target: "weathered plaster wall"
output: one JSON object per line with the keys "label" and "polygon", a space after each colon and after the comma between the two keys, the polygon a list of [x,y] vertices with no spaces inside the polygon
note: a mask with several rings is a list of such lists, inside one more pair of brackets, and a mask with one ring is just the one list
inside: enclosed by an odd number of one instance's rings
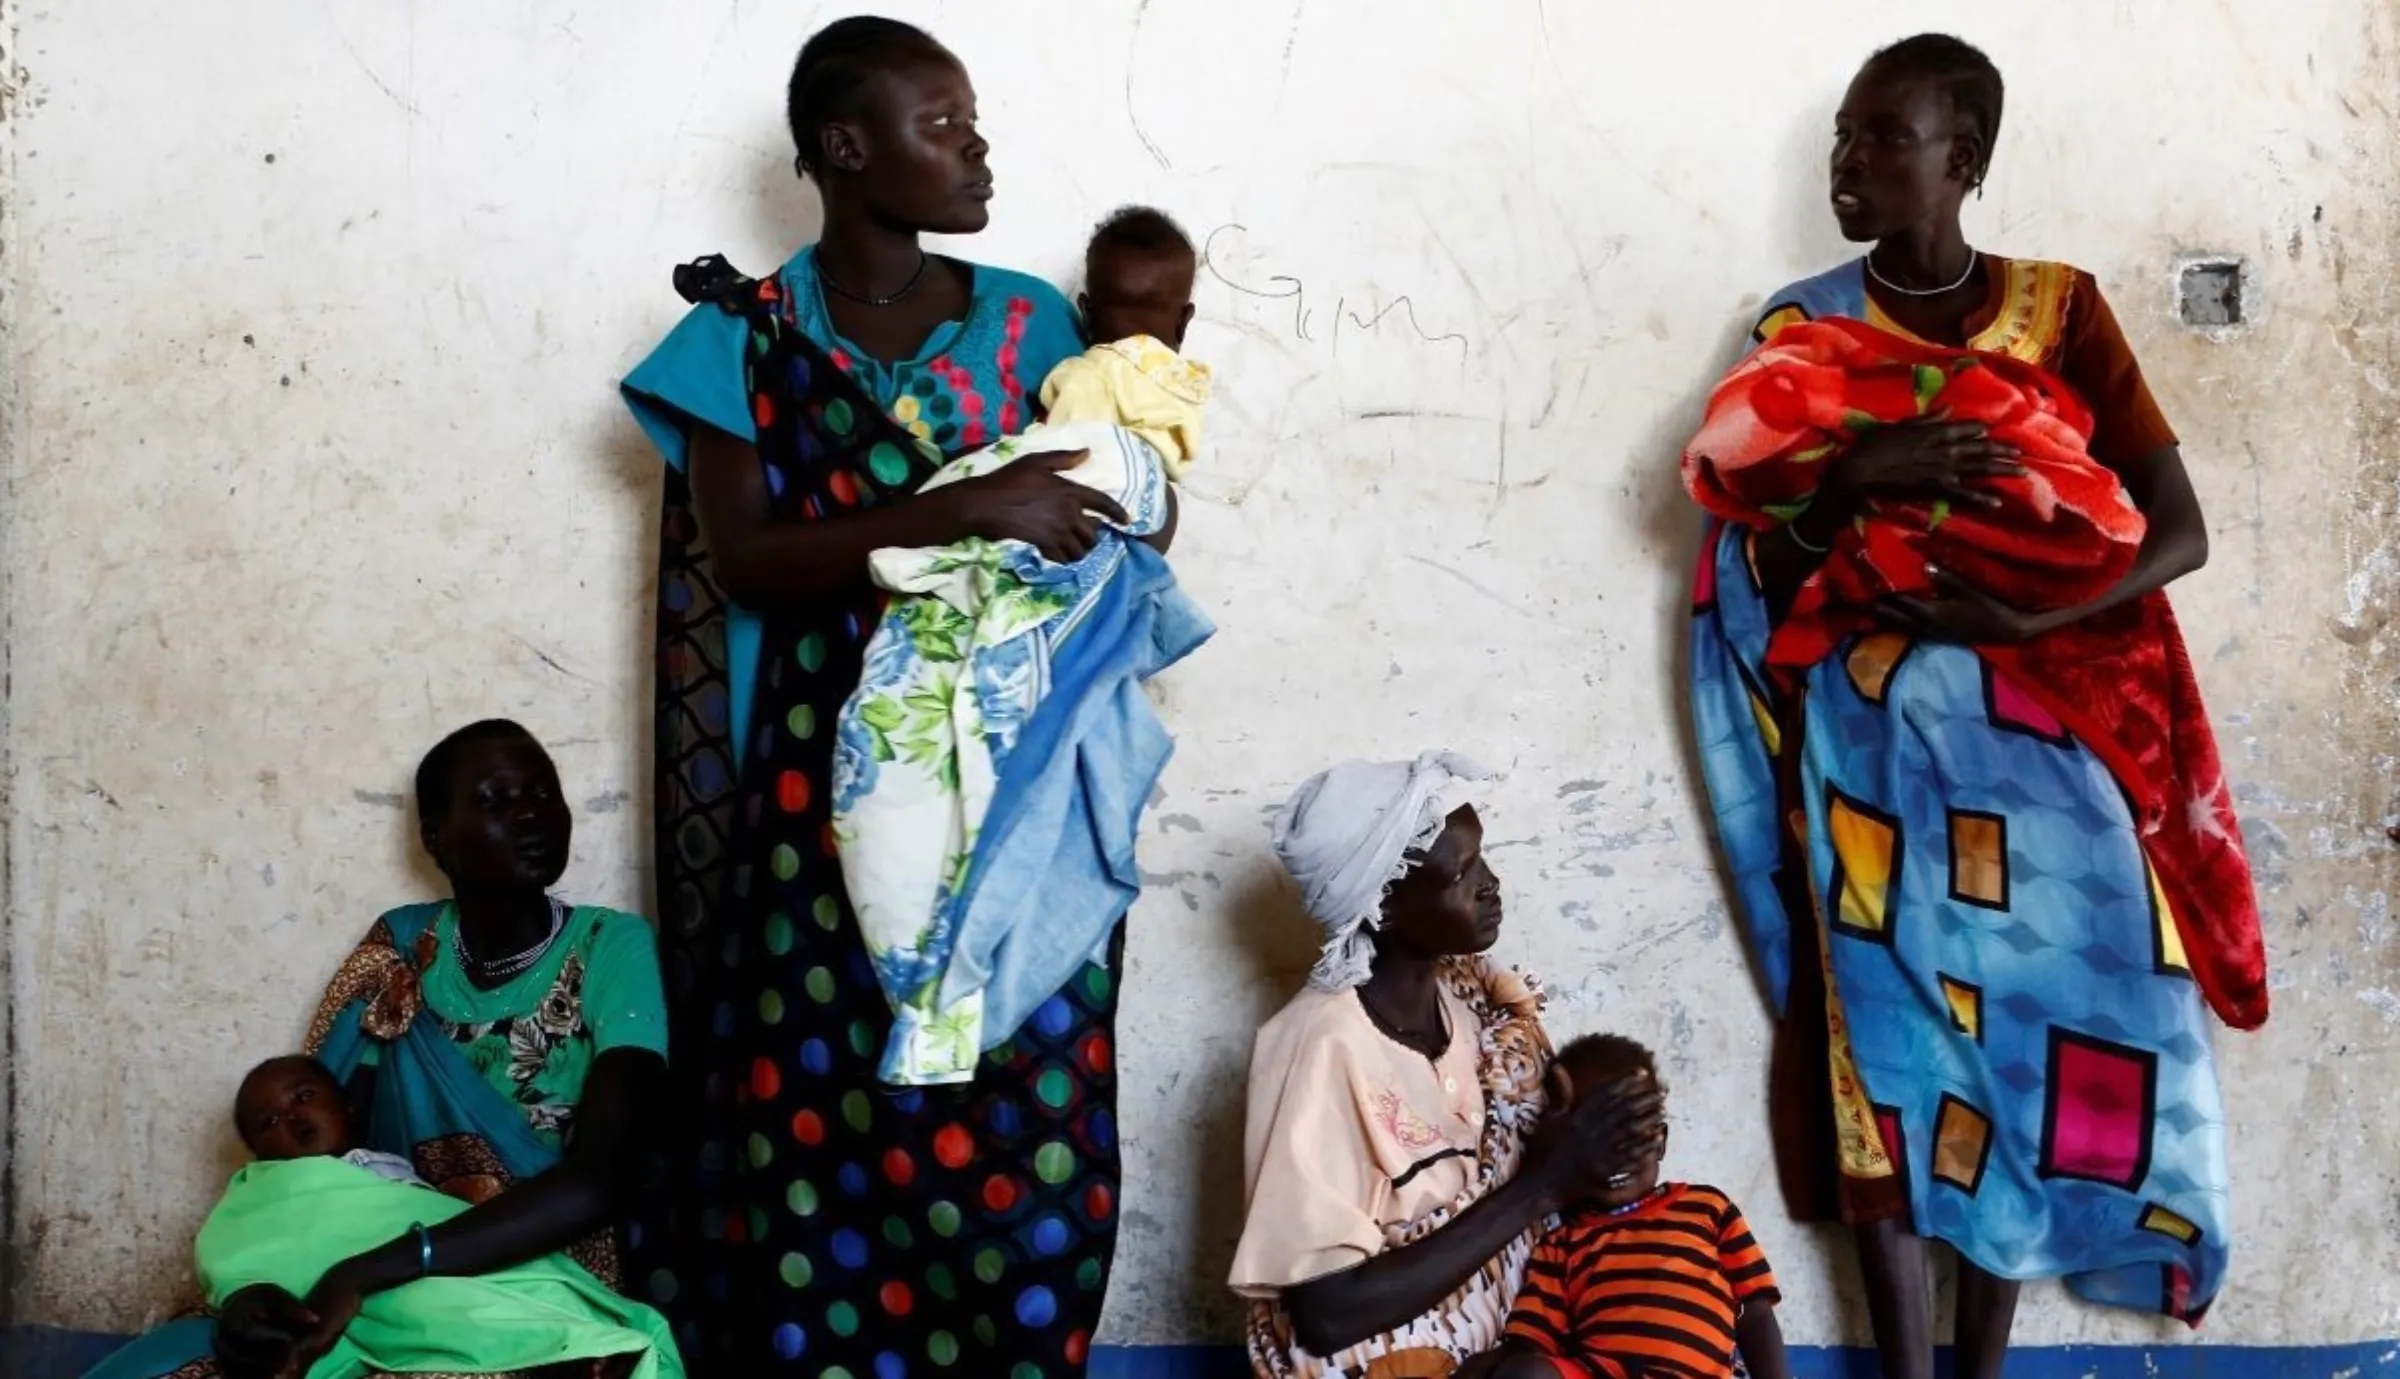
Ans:
{"label": "weathered plaster wall", "polygon": [[[1659,1043],[1677,1093],[1679,1167],[1745,1195],[1792,1291],[1787,1329],[1818,1342],[1864,1327],[1836,1298],[1828,1244],[1781,1221],[1760,1129],[1764,1026],[1716,880],[1679,727],[1677,658],[1693,526],[1672,479],[1676,447],[1758,295],[1843,253],[1821,208],[1829,112],[1855,61],[1908,24],[1953,26],[1990,47],[2012,79],[2007,133],[1974,233],[2004,251],[2072,258],[2101,274],[2182,433],[2216,533],[2216,562],[2178,592],[2256,843],[2282,1005],[2266,1035],[2220,1040],[2239,1176],[2237,1277],[2208,1335],[2251,1342],[2332,1341],[2400,1331],[2400,1152],[2390,1141],[2400,1004],[2390,911],[2395,531],[2393,21],[2373,0],[1880,5],[1361,4],[1358,0],[1044,0],[1006,5],[894,4],[951,40],[979,78],[1003,196],[975,255],[1066,277],[1091,219],[1127,199],[1164,203],[1209,239],[1195,349],[1222,370],[1215,452],[1194,475],[1179,566],[1224,633],[1159,689],[1183,745],[1152,822],[1122,1055],[1132,1181],[1110,1334],[1133,1343],[1228,1337],[1235,1317],[1218,1286],[1238,1211],[1238,1094],[1250,1029],[1296,984],[1307,954],[1264,852],[1264,811],[1328,757],[1455,744],[1510,767],[1492,832],[1514,910],[1506,952],[1548,975],[1563,1031],[1607,1023]],[[195,1220],[232,1160],[223,1114],[237,1070],[294,1042],[318,981],[378,908],[425,891],[400,794],[423,745],[473,715],[516,714],[552,741],[582,808],[573,887],[607,902],[642,902],[646,601],[656,466],[613,400],[612,382],[676,316],[667,266],[712,249],[762,268],[812,226],[779,123],[782,77],[817,7],[32,0],[21,17],[19,325],[8,356],[23,447],[9,468],[8,890],[19,1319],[125,1330],[170,1304]],[[2169,265],[2193,250],[2246,255],[2260,319],[2220,341],[2175,327]],[[2028,1341],[2163,1335],[2036,1290],[2021,1325]]]}
{"label": "weathered plaster wall", "polygon": [[[16,61],[17,0],[0,0],[0,359],[9,365],[0,371],[0,524],[13,515],[13,484],[22,416],[16,384],[14,329],[19,261],[16,244],[15,121],[21,74]],[[15,1281],[14,1223],[16,1202],[11,1164],[16,1063],[13,1046],[13,947],[9,941],[12,915],[0,903],[0,1319],[6,1319]],[[6,607],[6,528],[0,525],[0,609]],[[4,666],[9,649],[4,612],[0,612],[0,666]],[[6,837],[0,834],[0,875],[4,875],[8,856]],[[6,770],[5,726],[0,726],[0,773]],[[5,725],[7,709],[4,692],[0,692],[0,725]],[[5,685],[5,671],[0,669],[0,685]]]}

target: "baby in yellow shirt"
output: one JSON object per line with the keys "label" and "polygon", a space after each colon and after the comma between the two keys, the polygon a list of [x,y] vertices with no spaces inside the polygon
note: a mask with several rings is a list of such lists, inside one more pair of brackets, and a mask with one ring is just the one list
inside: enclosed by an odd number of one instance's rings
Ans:
{"label": "baby in yellow shirt", "polygon": [[[1026,455],[1084,452],[1086,458],[1061,476],[1110,496],[1132,517],[1124,532],[1163,549],[1176,524],[1175,486],[1192,463],[1201,441],[1202,414],[1211,392],[1210,368],[1179,353],[1191,317],[1199,255],[1189,238],[1163,211],[1127,206],[1100,223],[1086,248],[1086,289],[1079,301],[1092,347],[1054,367],[1039,390],[1045,418],[1022,433],[953,459],[928,479],[921,492],[992,472]],[[959,571],[968,551],[987,551],[991,544],[970,539],[946,548],[887,548],[873,552],[868,563],[875,582],[893,592],[922,593]]]}
{"label": "baby in yellow shirt", "polygon": [[1096,228],[1086,250],[1086,290],[1078,300],[1093,347],[1061,364],[1048,375],[1040,392],[1047,427],[1087,421],[1121,426],[1136,433],[1158,450],[1170,479],[1180,481],[1201,443],[1201,414],[1212,388],[1209,367],[1179,354],[1195,309],[1192,300],[1198,264],[1196,247],[1170,217],[1151,207],[1126,207]]}

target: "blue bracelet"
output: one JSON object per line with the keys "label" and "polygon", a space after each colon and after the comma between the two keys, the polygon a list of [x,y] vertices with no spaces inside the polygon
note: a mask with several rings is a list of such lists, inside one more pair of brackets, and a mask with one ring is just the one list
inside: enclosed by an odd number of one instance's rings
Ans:
{"label": "blue bracelet", "polygon": [[412,1226],[418,1237],[420,1248],[420,1267],[419,1278],[428,1277],[431,1272],[433,1256],[433,1246],[428,1228],[423,1223],[413,1223]]}

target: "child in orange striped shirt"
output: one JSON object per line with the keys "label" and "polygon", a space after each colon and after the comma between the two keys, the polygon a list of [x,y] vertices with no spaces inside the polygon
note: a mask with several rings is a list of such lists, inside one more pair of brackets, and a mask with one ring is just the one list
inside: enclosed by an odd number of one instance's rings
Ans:
{"label": "child in orange striped shirt", "polygon": [[[1458,1379],[1730,1379],[1739,1363],[1755,1379],[1789,1379],[1788,1363],[1774,1307],[1781,1298],[1768,1263],[1735,1203],[1715,1187],[1658,1181],[1666,1143],[1663,1137],[1639,1170],[1611,1183],[1604,1195],[1571,1209],[1537,1246],[1500,1348],[1467,1364]],[[1654,1056],[1640,1043],[1618,1036],[1584,1036],[1559,1051],[1552,1062],[1553,1103],[1571,1106],[1577,1088],[1598,1089],[1634,1072],[1657,1076]]]}

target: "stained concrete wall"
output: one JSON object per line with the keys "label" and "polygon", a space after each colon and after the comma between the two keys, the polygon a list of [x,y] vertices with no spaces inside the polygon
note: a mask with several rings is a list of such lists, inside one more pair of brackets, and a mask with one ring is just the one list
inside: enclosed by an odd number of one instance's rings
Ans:
{"label": "stained concrete wall", "polygon": [[[1158,690],[1182,743],[1148,836],[1123,1047],[1130,1208],[1108,1330],[1125,1343],[1228,1337],[1234,1315],[1219,1286],[1238,1209],[1239,1088],[1250,1030],[1297,982],[1308,952],[1264,853],[1264,811],[1331,756],[1456,744],[1510,767],[1491,833],[1514,915],[1505,952],[1547,974],[1562,1032],[1608,1024],[1658,1042],[1677,1092],[1679,1168],[1747,1196],[1792,1293],[1786,1326],[1803,1341],[1860,1333],[1827,1244],[1776,1213],[1760,1116],[1765,1028],[1717,882],[1679,726],[1676,658],[1693,533],[1672,460],[1759,294],[1842,255],[1822,205],[1831,106],[1857,59],[1910,24],[1953,26],[1990,47],[2013,80],[1997,172],[1972,232],[1996,250],[2074,259],[2101,274],[2182,434],[2217,538],[2215,563],[2178,592],[2256,845],[2281,1005],[2267,1034],[2220,1040],[2238,1175],[2236,1272],[2212,1339],[2312,1343],[2400,1332],[2400,1152],[2391,1141],[2400,996],[2390,926],[2395,544],[2393,22],[2374,0],[1790,6],[1048,0],[893,7],[951,40],[977,75],[1002,190],[994,227],[966,251],[1066,279],[1089,221],[1135,198],[1168,205],[1209,240],[1194,349],[1222,371],[1212,453],[1194,475],[1178,567],[1224,632]],[[550,739],[582,807],[571,888],[619,905],[643,901],[645,636],[656,465],[614,402],[612,382],[677,315],[667,266],[710,250],[762,268],[812,229],[779,120],[784,71],[817,6],[37,0],[21,14],[13,432],[6,551],[14,1300],[19,1321],[126,1330],[170,1305],[197,1217],[233,1160],[223,1114],[238,1069],[294,1042],[318,982],[377,909],[427,891],[400,793],[422,746],[470,716],[516,714]],[[2247,257],[2257,323],[2223,340],[2177,329],[2170,265],[2196,250]],[[2021,1325],[2029,1341],[2163,1335],[2037,1290]]]}
{"label": "stained concrete wall", "polygon": [[[14,338],[18,269],[16,237],[15,117],[22,73],[15,56],[17,0],[0,0],[0,359],[10,366],[0,370],[0,665],[4,663],[13,640],[5,635],[7,573],[5,524],[13,511],[12,487],[23,413],[18,401]],[[5,904],[0,904],[0,1320],[8,1316],[8,1300],[15,1294],[15,1199],[10,1171],[16,1063],[12,1036],[13,953]],[[6,771],[5,694],[0,692],[0,772]],[[0,835],[0,872],[4,872],[7,857],[5,837]]]}

